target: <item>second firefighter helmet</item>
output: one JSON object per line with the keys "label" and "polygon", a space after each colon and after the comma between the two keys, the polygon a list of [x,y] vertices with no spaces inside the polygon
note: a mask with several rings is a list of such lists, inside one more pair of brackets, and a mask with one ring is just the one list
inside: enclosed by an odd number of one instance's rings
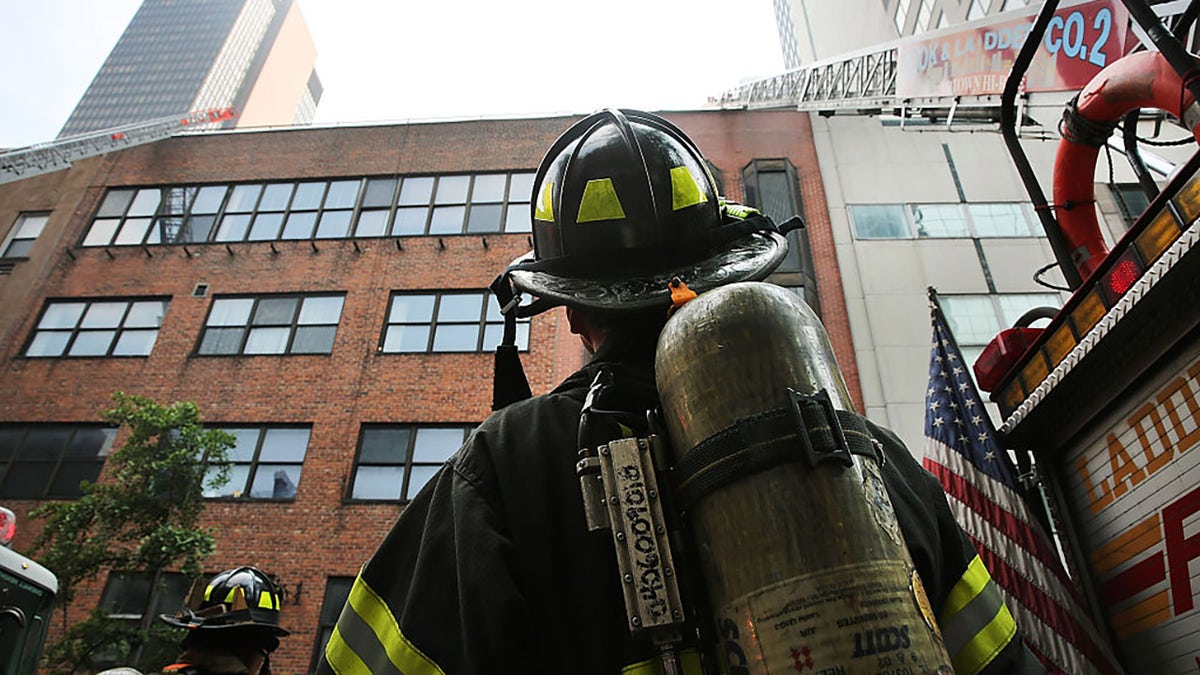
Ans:
{"label": "second firefighter helmet", "polygon": [[243,566],[224,571],[213,576],[206,585],[194,584],[184,606],[174,615],[160,615],[160,619],[170,625],[183,628],[207,630],[240,628],[261,630],[279,637],[287,636],[290,632],[280,626],[279,618],[281,599],[280,590],[267,575],[255,567]]}
{"label": "second firefighter helmet", "polygon": [[641,111],[609,109],[583,118],[561,135],[548,151],[535,176],[532,204],[534,251],[519,258],[507,269],[514,288],[541,298],[543,304],[559,304],[601,310],[630,310],[670,304],[669,281],[677,276],[697,293],[727,283],[763,279],[783,260],[788,244],[770,219],[754,210],[724,202],[699,148],[677,127],[659,116]]}

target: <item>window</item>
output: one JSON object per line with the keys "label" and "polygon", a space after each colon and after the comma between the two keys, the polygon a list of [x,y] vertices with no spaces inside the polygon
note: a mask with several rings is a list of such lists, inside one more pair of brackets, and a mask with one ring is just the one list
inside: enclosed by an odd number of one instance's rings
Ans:
{"label": "window", "polygon": [[967,364],[972,365],[989,342],[1002,330],[1011,328],[1026,311],[1036,307],[1061,307],[1062,301],[1057,293],[1033,293],[1029,294],[966,295],[939,295],[939,302],[947,319],[950,328]]}
{"label": "window", "polygon": [[[755,159],[743,169],[742,175],[747,203],[769,216],[776,224],[780,224],[803,212],[795,169],[787,159]],[[799,289],[801,295],[816,312],[820,312],[816,280],[806,229],[796,229],[787,233],[788,253],[775,271],[779,282]],[[793,277],[785,281],[784,276]]]}
{"label": "window", "polygon": [[140,299],[136,300],[75,300],[51,301],[46,305],[25,351],[26,357],[105,357],[148,356],[153,348],[169,302],[164,299]]}
{"label": "window", "polygon": [[987,11],[986,7],[987,3],[982,0],[970,0],[970,6],[967,17],[967,21],[974,21],[984,17],[987,15]]}
{"label": "window", "polygon": [[145,243],[159,243],[159,237],[151,235],[150,226],[162,200],[162,190],[155,188],[110,190],[105,196],[82,243],[85,246],[124,245],[137,245]]}
{"label": "window", "polygon": [[85,480],[93,482],[97,480],[116,434],[116,429],[92,425],[46,424],[27,425],[13,424],[0,424],[0,498],[16,499],[72,498],[81,496],[80,482]]}
{"label": "window", "polygon": [[428,482],[446,460],[461,446],[472,427],[462,426],[364,425],[361,431],[353,478],[349,491],[351,500],[367,500],[408,501]]}
{"label": "window", "polygon": [[34,242],[44,229],[49,217],[50,213],[22,213],[18,217],[10,233],[1,250],[0,257],[7,258],[26,258]]}
{"label": "window", "polygon": [[300,295],[214,298],[200,341],[198,355],[331,354],[345,295],[333,295]]}
{"label": "window", "polygon": [[903,209],[900,205],[888,205],[850,205],[849,210],[859,239],[883,239],[906,238],[910,237]]}
{"label": "window", "polygon": [[[490,293],[476,291],[471,292],[419,293],[394,293],[391,298],[380,350],[384,353],[473,352],[493,350],[502,340],[504,318]],[[530,323],[527,317],[517,321],[517,347],[522,350],[528,350]]]}
{"label": "window", "polygon": [[1029,206],[1017,203],[946,203],[942,204],[862,204],[848,205],[857,239],[963,238],[1036,237],[1042,233],[1040,225]]}
{"label": "window", "polygon": [[309,672],[315,672],[320,659],[332,634],[342,610],[346,603],[354,581],[354,577],[328,577],[317,628],[313,654]]}
{"label": "window", "polygon": [[920,4],[918,10],[918,15],[915,29],[915,33],[922,33],[929,29],[932,16],[933,6],[932,0],[920,0]]}
{"label": "window", "polygon": [[[300,477],[310,435],[309,427],[222,427],[216,427],[233,435],[236,439],[234,447],[228,451],[229,481],[224,485],[214,489],[205,488],[205,496],[209,498],[266,499],[293,499]],[[209,470],[210,476],[216,468]]]}
{"label": "window", "polygon": [[[157,622],[160,614],[174,615],[184,604],[193,580],[179,572],[162,572],[155,584],[153,579],[144,575],[120,572],[110,572],[101,596],[99,609],[109,620],[124,622],[137,627],[146,612]],[[172,662],[178,651],[178,641],[153,639],[129,653],[122,653],[115,647],[107,648],[97,656],[96,665],[105,668],[136,664],[146,666]]]}
{"label": "window", "polygon": [[1119,208],[1127,229],[1133,225],[1136,221],[1149,207],[1149,200],[1138,183],[1130,184],[1110,184],[1110,188],[1114,194],[1115,200]]}
{"label": "window", "polygon": [[899,35],[905,35],[905,31],[908,13],[911,0],[898,0],[896,8],[896,12],[894,16],[894,23]]}
{"label": "window", "polygon": [[531,232],[530,203],[534,173],[530,172],[427,176],[386,176],[244,184],[111,189],[106,194],[81,245],[106,246],[318,239],[361,237]]}

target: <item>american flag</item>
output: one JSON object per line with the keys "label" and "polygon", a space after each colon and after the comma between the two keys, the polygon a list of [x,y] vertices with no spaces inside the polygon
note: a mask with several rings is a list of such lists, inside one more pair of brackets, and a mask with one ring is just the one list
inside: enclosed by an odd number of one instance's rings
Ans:
{"label": "american flag", "polygon": [[930,289],[933,332],[926,405],[924,467],[936,476],[942,484],[955,517],[972,540],[982,560],[999,587],[1027,645],[1051,673],[1079,674],[1090,673],[1112,674],[1122,672],[1088,616],[1076,590],[1044,529],[1025,500],[1011,457],[999,445],[995,429],[970,376],[970,364],[964,363],[936,300],[936,294]]}

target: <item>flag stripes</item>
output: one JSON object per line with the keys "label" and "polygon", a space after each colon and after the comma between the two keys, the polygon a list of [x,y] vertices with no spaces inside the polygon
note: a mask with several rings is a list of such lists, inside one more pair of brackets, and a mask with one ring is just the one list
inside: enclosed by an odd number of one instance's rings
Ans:
{"label": "flag stripes", "polygon": [[1016,469],[1006,450],[1001,448],[993,425],[957,348],[931,289],[930,295],[933,332],[926,405],[924,466],[941,482],[956,519],[971,540],[1002,593],[1026,644],[1051,673],[1117,675],[1122,672],[1091,620],[1049,537],[1024,497]]}

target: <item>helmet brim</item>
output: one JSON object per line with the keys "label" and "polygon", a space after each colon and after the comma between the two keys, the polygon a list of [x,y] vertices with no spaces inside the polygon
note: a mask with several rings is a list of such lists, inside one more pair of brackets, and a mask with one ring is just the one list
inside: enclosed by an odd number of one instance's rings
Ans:
{"label": "helmet brim", "polygon": [[[734,242],[721,251],[695,263],[669,268],[651,275],[608,279],[589,279],[566,277],[545,272],[514,269],[509,272],[513,285],[521,291],[571,307],[610,311],[634,310],[669,305],[671,301],[669,282],[676,276],[698,293],[731,283],[760,280],[766,277],[781,263],[787,252],[787,243],[782,235],[770,230],[750,234]],[[535,259],[531,252],[515,260],[513,264]]]}
{"label": "helmet brim", "polygon": [[278,637],[284,637],[291,635],[289,631],[277,625],[255,621],[244,622],[229,624],[217,624],[183,621],[172,615],[160,614],[159,619],[170,626],[187,629],[220,630],[232,630],[236,629],[247,630],[260,630],[274,635]]}

